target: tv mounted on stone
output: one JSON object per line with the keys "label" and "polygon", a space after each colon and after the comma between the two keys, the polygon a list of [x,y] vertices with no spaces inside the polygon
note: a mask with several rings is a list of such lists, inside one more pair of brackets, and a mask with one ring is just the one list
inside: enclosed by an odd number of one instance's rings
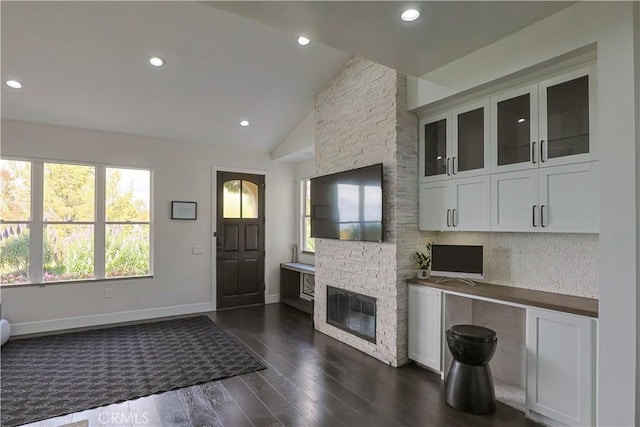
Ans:
{"label": "tv mounted on stone", "polygon": [[316,177],[310,180],[311,220],[311,237],[343,240],[383,242],[383,164],[376,164],[364,167]]}

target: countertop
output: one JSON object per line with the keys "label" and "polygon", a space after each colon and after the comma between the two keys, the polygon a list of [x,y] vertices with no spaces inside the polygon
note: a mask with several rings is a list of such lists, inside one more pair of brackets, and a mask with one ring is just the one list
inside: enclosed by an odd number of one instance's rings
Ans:
{"label": "countertop", "polygon": [[314,275],[315,275],[315,266],[310,264],[298,263],[299,262],[294,263],[292,262],[290,263],[282,263],[280,264],[281,268],[283,268],[307,274]]}
{"label": "countertop", "polygon": [[432,277],[426,280],[416,279],[408,279],[407,284],[425,286],[453,294],[472,296],[493,300],[541,308],[590,317],[598,319],[598,300],[595,299],[548,292],[480,282],[476,282],[475,286],[453,279],[438,283],[438,277]]}

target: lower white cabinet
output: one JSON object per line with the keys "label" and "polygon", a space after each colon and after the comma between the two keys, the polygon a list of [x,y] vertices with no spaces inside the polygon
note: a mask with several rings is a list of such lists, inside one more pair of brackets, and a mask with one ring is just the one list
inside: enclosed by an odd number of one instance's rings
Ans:
{"label": "lower white cabinet", "polygon": [[490,212],[490,179],[489,175],[474,177],[460,178],[432,183],[421,184],[419,190],[419,209],[420,217],[419,226],[420,230],[437,231],[489,231],[491,223]]}
{"label": "lower white cabinet", "polygon": [[595,319],[547,310],[530,308],[527,311],[527,405],[529,409],[554,420],[573,426],[595,425],[594,397],[595,377]]}
{"label": "lower white cabinet", "polygon": [[598,162],[590,162],[495,174],[491,175],[491,216],[491,231],[561,232],[595,233],[599,231],[599,188]]}
{"label": "lower white cabinet", "polygon": [[543,168],[539,168],[539,194],[540,214],[539,231],[554,232],[576,232],[597,233],[599,229],[599,173],[598,162],[590,162]]}
{"label": "lower white cabinet", "polygon": [[491,231],[536,231],[538,196],[538,169],[495,174],[491,175],[492,185],[492,210]]}
{"label": "lower white cabinet", "polygon": [[408,296],[408,347],[409,359],[413,360],[438,372],[441,372],[441,344],[442,340],[441,321],[442,292],[422,286],[413,285],[409,285]]}
{"label": "lower white cabinet", "polygon": [[436,183],[422,184],[419,187],[419,229],[427,231],[439,231],[447,228],[447,222],[448,186],[448,181],[434,182]]}

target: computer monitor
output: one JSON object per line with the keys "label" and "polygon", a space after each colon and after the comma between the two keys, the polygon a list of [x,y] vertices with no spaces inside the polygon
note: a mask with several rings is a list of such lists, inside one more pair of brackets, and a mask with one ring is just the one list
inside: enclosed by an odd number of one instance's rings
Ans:
{"label": "computer monitor", "polygon": [[431,251],[431,274],[435,276],[470,279],[481,279],[484,277],[483,272],[483,246],[459,245],[443,245],[433,244]]}

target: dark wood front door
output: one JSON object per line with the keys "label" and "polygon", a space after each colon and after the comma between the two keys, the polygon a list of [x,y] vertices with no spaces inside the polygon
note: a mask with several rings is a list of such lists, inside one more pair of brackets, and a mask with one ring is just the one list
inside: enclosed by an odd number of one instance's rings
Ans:
{"label": "dark wood front door", "polygon": [[217,172],[217,230],[216,234],[217,266],[217,308],[225,308],[253,304],[264,303],[264,258],[265,254],[264,221],[265,191],[264,176],[243,173],[227,172]]}

